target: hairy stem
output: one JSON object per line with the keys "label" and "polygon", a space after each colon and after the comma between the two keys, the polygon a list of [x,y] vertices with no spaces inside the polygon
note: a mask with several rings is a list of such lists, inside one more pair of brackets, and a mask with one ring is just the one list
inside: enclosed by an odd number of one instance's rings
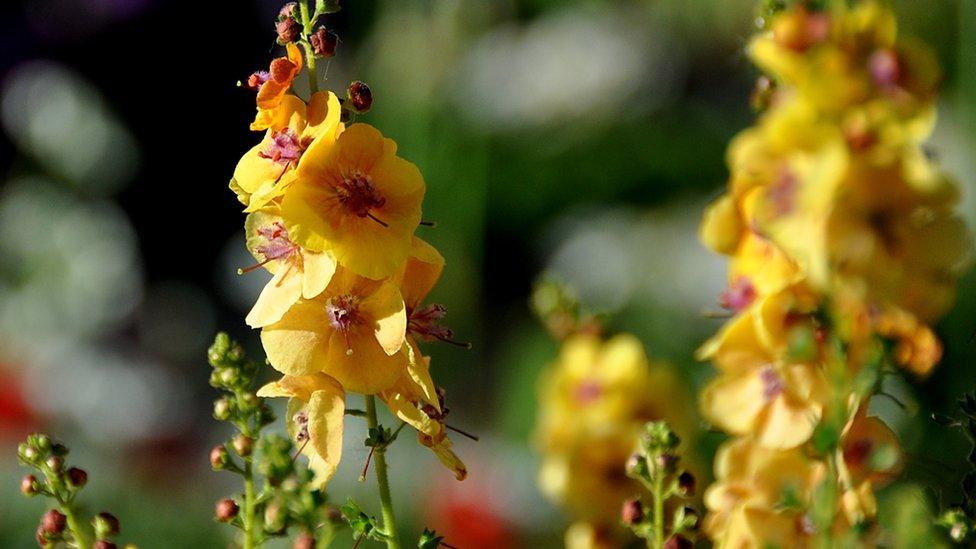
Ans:
{"label": "hairy stem", "polygon": [[655,475],[653,488],[654,522],[654,549],[662,549],[664,545],[664,535],[665,531],[664,524],[664,509],[663,476],[659,473]]}
{"label": "hairy stem", "polygon": [[[376,446],[374,453],[374,461],[377,480],[379,488],[383,520],[383,527],[387,536],[386,540],[388,549],[399,549],[399,544],[388,476],[388,468],[385,457],[386,448],[382,446]],[[376,428],[378,424],[375,401],[375,397],[371,395],[365,395],[367,423],[370,429]]]}
{"label": "hairy stem", "polygon": [[308,77],[310,93],[315,94],[318,90],[318,80],[316,68],[316,56],[309,40],[309,38],[313,32],[313,28],[316,20],[321,14],[317,11],[313,14],[309,14],[308,0],[302,0],[300,4],[300,12],[302,27],[302,44],[305,50],[306,56],[306,62],[308,69]]}
{"label": "hairy stem", "polygon": [[250,549],[256,548],[255,537],[255,524],[256,512],[255,491],[251,457],[247,456],[244,460],[244,470],[243,474],[245,485],[244,510],[243,524],[244,530],[244,549]]}
{"label": "hairy stem", "polygon": [[87,549],[91,546],[88,537],[88,531],[86,526],[83,522],[79,520],[78,512],[73,504],[69,502],[61,505],[62,510],[67,518],[67,523],[72,533],[76,545],[78,549]]}

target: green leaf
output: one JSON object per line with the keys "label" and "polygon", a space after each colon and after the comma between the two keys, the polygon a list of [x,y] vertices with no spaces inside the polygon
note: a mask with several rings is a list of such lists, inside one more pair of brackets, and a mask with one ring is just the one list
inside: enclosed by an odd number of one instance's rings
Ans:
{"label": "green leaf", "polygon": [[339,4],[339,0],[316,0],[316,5],[315,12],[323,14],[338,12],[341,8]]}
{"label": "green leaf", "polygon": [[418,544],[418,549],[437,549],[441,544],[444,539],[443,535],[439,537],[435,531],[425,528],[419,539]]}

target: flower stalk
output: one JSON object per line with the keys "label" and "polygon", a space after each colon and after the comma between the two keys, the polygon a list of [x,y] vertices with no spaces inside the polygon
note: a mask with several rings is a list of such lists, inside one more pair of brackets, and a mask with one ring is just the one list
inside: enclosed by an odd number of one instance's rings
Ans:
{"label": "flower stalk", "polygon": [[[373,457],[376,477],[379,491],[383,521],[383,529],[386,535],[386,544],[389,549],[399,549],[399,539],[396,526],[396,522],[388,476],[388,466],[386,460],[386,444],[381,444],[373,447],[374,456]],[[365,395],[365,402],[367,423],[371,432],[379,428],[374,395]]]}

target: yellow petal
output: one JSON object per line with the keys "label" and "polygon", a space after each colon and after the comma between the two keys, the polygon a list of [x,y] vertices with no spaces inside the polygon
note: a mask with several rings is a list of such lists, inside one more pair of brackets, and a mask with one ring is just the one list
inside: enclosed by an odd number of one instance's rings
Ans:
{"label": "yellow petal", "polygon": [[311,299],[322,293],[327,287],[336,271],[337,265],[335,261],[328,252],[312,252],[306,251],[302,253],[303,271],[303,275],[302,296],[306,299]]}
{"label": "yellow petal", "polygon": [[462,481],[467,477],[467,470],[465,465],[461,459],[453,452],[450,440],[445,437],[441,442],[430,447],[442,464],[454,471],[457,480]]}
{"label": "yellow petal", "polygon": [[246,317],[245,322],[253,328],[260,328],[278,322],[295,302],[300,298],[302,291],[302,274],[299,268],[289,261],[278,269],[273,278],[266,284],[254,305]]}
{"label": "yellow petal", "polygon": [[402,274],[400,286],[402,296],[407,307],[411,309],[418,308],[441,276],[445,263],[443,256],[432,246],[418,237],[413,236],[411,250]]}
{"label": "yellow petal", "polygon": [[730,254],[734,252],[743,232],[743,223],[733,198],[729,195],[724,195],[706,208],[699,235],[700,239],[707,246],[718,253]]}
{"label": "yellow petal", "polygon": [[734,375],[722,375],[707,385],[701,395],[700,401],[702,413],[709,421],[725,430],[735,434],[744,434],[752,432],[760,415],[766,407],[766,401],[763,395],[763,384],[757,370],[756,374]]}
{"label": "yellow petal", "polygon": [[362,312],[375,322],[375,338],[387,355],[394,355],[400,351],[405,340],[407,321],[405,307],[398,288],[392,283],[384,282],[378,289],[361,302],[360,308]]}
{"label": "yellow petal", "polygon": [[275,369],[287,375],[302,375],[322,371],[327,364],[329,338],[334,332],[326,328],[329,324],[325,307],[314,301],[300,300],[291,307],[279,321],[263,328],[261,338],[268,360]]}
{"label": "yellow petal", "polygon": [[317,473],[316,482],[323,484],[333,476],[341,458],[345,407],[343,390],[328,389],[316,391],[312,393],[308,403],[308,423],[309,443],[316,453],[322,460],[324,465]]}
{"label": "yellow petal", "polygon": [[[349,391],[365,394],[375,394],[392,387],[405,372],[406,366],[406,357],[404,353],[398,353],[392,356],[387,355],[377,342],[373,334],[350,332],[348,336],[349,346],[346,345],[346,338],[340,332],[332,332],[323,371],[337,379]],[[348,348],[353,353],[347,353]]]}
{"label": "yellow petal", "polygon": [[808,441],[821,417],[821,409],[819,405],[803,402],[791,397],[785,393],[781,393],[774,398],[770,404],[765,419],[757,433],[757,439],[760,444],[766,447],[780,449],[786,449],[793,448]]}
{"label": "yellow petal", "polygon": [[440,435],[442,430],[440,423],[432,419],[413,403],[402,394],[393,392],[385,396],[384,400],[394,415],[418,431],[432,437],[436,437]]}
{"label": "yellow petal", "polygon": [[430,364],[430,358],[422,356],[419,349],[414,341],[410,339],[405,347],[408,355],[407,368],[407,372],[411,379],[421,391],[421,395],[424,401],[432,406],[439,412],[440,410],[440,400],[437,395],[436,386],[430,374],[429,368]]}

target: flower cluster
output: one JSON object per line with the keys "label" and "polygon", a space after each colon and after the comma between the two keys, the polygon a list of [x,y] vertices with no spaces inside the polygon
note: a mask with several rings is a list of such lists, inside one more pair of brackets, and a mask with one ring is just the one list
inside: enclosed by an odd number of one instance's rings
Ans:
{"label": "flower cluster", "polygon": [[[420,443],[427,447],[462,480],[466,474],[465,465],[454,455],[447,432],[443,391],[432,382],[428,360],[417,345],[418,340],[453,340],[451,331],[439,324],[445,307],[423,303],[444,268],[444,260],[437,250],[413,234],[420,223],[425,183],[416,166],[398,156],[396,143],[368,124],[351,122],[371,107],[372,94],[366,84],[353,81],[342,100],[330,91],[319,91],[314,61],[334,55],[337,42],[334,32],[314,24],[319,15],[330,10],[326,1],[311,14],[306,2],[285,5],[276,24],[279,43],[285,46],[286,56],[272,60],[268,71],[256,72],[247,81],[256,92],[257,114],[250,129],[264,132],[264,138],[240,159],[230,185],[246,210],[247,247],[258,263],[242,272],[262,267],[273,275],[246,318],[247,325],[259,329],[269,363],[284,376],[257,391],[260,397],[288,397],[288,429],[308,459],[320,486],[334,474],[341,455],[346,392],[380,397],[397,417],[417,430]],[[295,93],[295,78],[307,66],[311,92],[306,100]]]}
{"label": "flower cluster", "polygon": [[955,282],[968,259],[971,240],[953,209],[959,196],[956,185],[932,160],[922,145],[934,125],[938,67],[923,45],[896,37],[895,17],[886,3],[876,0],[828,3],[825,9],[803,1],[762,14],[760,30],[747,47],[750,58],[763,70],[753,102],[764,111],[755,126],[740,133],[728,148],[729,190],[707,210],[700,234],[710,248],[730,256],[729,284],[720,301],[733,317],[698,353],[713,362],[721,374],[701,394],[702,413],[714,425],[737,437],[720,448],[715,465],[717,481],[706,493],[708,534],[721,546],[800,545],[813,538],[868,537],[875,514],[874,488],[897,474],[902,461],[896,437],[882,421],[867,415],[868,400],[877,392],[881,376],[898,366],[925,376],[939,360],[942,349],[930,326],[953,303]]}
{"label": "flower cluster", "polygon": [[594,316],[584,312],[565,290],[554,284],[540,284],[534,293],[533,304],[546,326],[559,338],[564,337],[557,361],[546,369],[540,378],[535,443],[543,457],[538,481],[545,496],[567,509],[574,521],[566,534],[566,546],[580,549],[618,546],[628,531],[621,526],[620,508],[625,501],[635,496],[648,495],[640,480],[628,476],[626,465],[638,448],[645,422],[666,419],[686,433],[691,431],[688,412],[683,406],[687,399],[676,397],[682,390],[671,369],[661,364],[650,364],[640,341],[632,335],[620,334],[605,340],[600,334]]}
{"label": "flower cluster", "polygon": [[52,499],[56,505],[44,514],[36,531],[36,540],[41,548],[68,546],[84,549],[114,549],[118,546],[113,540],[120,533],[120,522],[112,513],[99,512],[88,522],[83,521],[84,513],[76,498],[89,479],[87,472],[79,467],[68,467],[65,461],[69,451],[67,447],[51,440],[49,436],[42,434],[33,434],[18,446],[18,459],[22,465],[30,467],[43,476],[39,478],[30,473],[21,480],[21,492],[28,497],[41,495]]}

